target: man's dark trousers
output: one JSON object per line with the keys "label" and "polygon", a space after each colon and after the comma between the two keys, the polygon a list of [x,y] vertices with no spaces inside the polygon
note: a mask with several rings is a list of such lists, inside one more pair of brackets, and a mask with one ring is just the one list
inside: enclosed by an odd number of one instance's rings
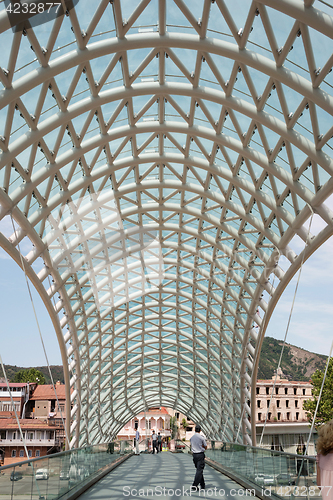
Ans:
{"label": "man's dark trousers", "polygon": [[206,488],[205,487],[205,483],[203,475],[203,471],[205,466],[205,456],[204,452],[199,452],[201,453],[193,453],[193,461],[196,468],[196,473],[192,487],[198,487],[199,484],[202,489]]}

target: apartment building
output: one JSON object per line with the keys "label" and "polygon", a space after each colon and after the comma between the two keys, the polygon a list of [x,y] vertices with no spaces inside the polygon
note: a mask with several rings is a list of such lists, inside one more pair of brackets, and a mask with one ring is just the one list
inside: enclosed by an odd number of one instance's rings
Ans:
{"label": "apartment building", "polygon": [[[269,380],[258,380],[256,386],[256,407],[255,412],[256,416],[257,440],[257,445],[261,443],[266,448],[297,453],[304,449],[304,445],[308,439],[310,429],[306,413],[303,407],[304,401],[312,398],[312,384],[308,381],[288,381],[280,368],[274,385],[275,375]],[[313,435],[308,451],[311,455],[315,453]],[[261,433],[265,427],[264,434]]]}

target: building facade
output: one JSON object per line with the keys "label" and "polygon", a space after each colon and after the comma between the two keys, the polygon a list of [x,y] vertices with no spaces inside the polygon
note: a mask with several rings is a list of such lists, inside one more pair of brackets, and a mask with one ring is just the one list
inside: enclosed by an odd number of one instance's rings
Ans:
{"label": "building facade", "polygon": [[23,436],[23,439],[17,424],[16,418],[2,418],[0,421],[0,459],[1,465],[7,465],[28,459],[24,446],[25,442],[29,458],[37,458],[58,451],[57,440],[57,432],[59,432],[60,428],[47,421],[43,421],[36,419],[20,419],[20,424]]}
{"label": "building facade", "polygon": [[[296,381],[290,381],[285,378],[281,370],[279,371],[274,385],[275,375],[269,380],[258,380],[256,387],[256,407],[255,411],[256,419],[256,436],[257,444],[271,449],[293,453],[299,453],[303,451],[308,439],[310,428],[305,410],[303,408],[303,403],[312,397],[312,385],[310,382]],[[308,454],[315,454],[314,441],[313,435],[309,444]]]}
{"label": "building facade", "polygon": [[171,437],[170,422],[170,415],[165,407],[161,407],[157,408],[151,408],[146,412],[142,412],[128,422],[120,431],[117,436],[117,439],[134,439],[137,427],[138,428],[142,439],[151,435],[154,429],[157,434],[159,431],[163,438],[167,438]]}
{"label": "building facade", "polygon": [[9,391],[6,383],[0,383],[0,418],[7,417],[15,417],[15,411],[16,411],[18,418],[25,418],[26,414],[26,407],[33,393],[36,388],[37,384],[25,383],[9,383]]}
{"label": "building facade", "polygon": [[[9,383],[10,394],[6,384],[0,383],[0,464],[5,465],[28,459],[24,446],[25,443],[30,458],[34,458],[57,452],[62,450],[65,442],[65,426],[66,405],[65,386],[58,381],[55,386],[56,394],[52,385],[42,385],[23,383]],[[15,410],[21,427],[22,436],[15,415]]]}

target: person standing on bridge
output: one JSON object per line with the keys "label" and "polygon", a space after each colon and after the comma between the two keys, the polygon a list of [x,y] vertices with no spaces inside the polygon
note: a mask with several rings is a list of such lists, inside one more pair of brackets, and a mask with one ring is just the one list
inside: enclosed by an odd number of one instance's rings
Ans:
{"label": "person standing on bridge", "polygon": [[138,455],[140,454],[139,448],[140,434],[138,428],[136,429],[135,440],[135,454]]}
{"label": "person standing on bridge", "polygon": [[203,472],[205,465],[205,453],[204,453],[207,448],[207,444],[205,438],[200,435],[201,429],[200,425],[195,425],[195,434],[191,437],[190,441],[191,445],[191,450],[193,454],[193,460],[196,470],[195,477],[191,488],[197,489],[200,484],[200,489],[205,489],[205,482]]}
{"label": "person standing on bridge", "polygon": [[154,430],[152,432],[152,454],[154,454],[156,449],[156,453],[158,453],[157,442],[157,436]]}

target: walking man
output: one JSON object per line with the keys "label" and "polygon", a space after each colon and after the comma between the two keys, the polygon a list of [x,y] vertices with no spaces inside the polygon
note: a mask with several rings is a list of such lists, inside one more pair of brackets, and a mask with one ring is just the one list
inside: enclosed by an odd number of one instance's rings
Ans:
{"label": "walking man", "polygon": [[140,454],[139,447],[140,434],[138,428],[136,429],[135,440],[135,454],[138,455]]}
{"label": "walking man", "polygon": [[160,434],[160,432],[158,432],[157,440],[158,442],[158,451],[161,452],[162,452],[162,438]]}
{"label": "walking man", "polygon": [[195,433],[190,439],[192,454],[193,452],[193,461],[196,468],[196,472],[194,480],[190,491],[197,491],[199,484],[201,489],[205,489],[205,482],[203,472],[205,465],[205,450],[207,449],[207,445],[206,441],[203,436],[200,435],[201,428],[200,425],[195,425]]}
{"label": "walking man", "polygon": [[157,436],[154,430],[152,432],[152,453],[154,454],[156,449],[157,454],[158,453],[157,442]]}

